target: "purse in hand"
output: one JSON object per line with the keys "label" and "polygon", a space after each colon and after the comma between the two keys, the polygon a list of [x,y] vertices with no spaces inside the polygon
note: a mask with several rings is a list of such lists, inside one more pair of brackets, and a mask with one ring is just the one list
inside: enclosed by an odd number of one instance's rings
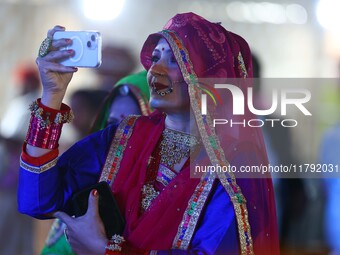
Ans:
{"label": "purse in hand", "polygon": [[76,193],[72,196],[72,202],[74,211],[74,215],[77,217],[84,215],[86,213],[88,206],[88,201],[91,190],[97,189],[99,196],[99,204],[98,202],[99,210],[99,214],[104,225],[107,237],[111,238],[114,234],[123,235],[125,225],[125,221],[113,196],[110,186],[104,180],[92,186],[80,191]]}

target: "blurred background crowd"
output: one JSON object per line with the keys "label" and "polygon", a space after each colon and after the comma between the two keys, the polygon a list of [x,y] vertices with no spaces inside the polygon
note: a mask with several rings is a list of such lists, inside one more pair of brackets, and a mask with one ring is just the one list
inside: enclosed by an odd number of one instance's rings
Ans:
{"label": "blurred background crowd", "polygon": [[[46,35],[47,30],[57,24],[65,26],[67,30],[99,30],[103,38],[103,61],[100,69],[80,69],[72,82],[67,103],[72,106],[75,116],[74,124],[63,127],[69,131],[63,133],[60,146],[62,151],[75,141],[85,136],[89,131],[101,104],[113,86],[120,78],[142,69],[139,63],[139,51],[148,34],[160,30],[167,20],[176,13],[192,11],[211,21],[221,22],[229,30],[239,34],[247,40],[256,58],[254,62],[256,76],[263,78],[258,92],[265,96],[271,93],[271,87],[279,86],[280,80],[290,88],[301,85],[311,91],[311,99],[308,106],[313,115],[308,118],[301,116],[301,112],[288,112],[289,117],[298,120],[299,126],[292,128],[275,129],[263,127],[270,161],[274,164],[339,163],[335,152],[340,152],[340,130],[333,128],[340,119],[340,14],[340,0],[271,0],[267,1],[201,0],[124,0],[0,0],[0,60],[0,254],[30,255],[39,253],[44,243],[51,222],[34,220],[16,212],[16,192],[18,160],[29,117],[28,105],[40,95],[40,80],[34,63],[40,43]],[[307,177],[303,175],[296,179],[274,178],[282,250],[282,254],[340,254],[340,241],[336,227],[340,228],[340,211],[337,207],[337,191],[340,187],[337,179],[326,181],[323,174],[315,174]],[[330,230],[329,225],[334,225],[334,230]]]}

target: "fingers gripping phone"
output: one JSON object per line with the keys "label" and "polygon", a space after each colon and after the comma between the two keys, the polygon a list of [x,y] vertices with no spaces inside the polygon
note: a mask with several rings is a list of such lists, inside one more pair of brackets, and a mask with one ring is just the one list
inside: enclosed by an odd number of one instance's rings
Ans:
{"label": "fingers gripping phone", "polygon": [[60,63],[66,66],[77,67],[87,67],[92,68],[99,67],[101,63],[102,37],[100,33],[95,31],[58,31],[53,34],[53,39],[71,39],[73,44],[66,47],[60,49],[67,50],[71,49],[75,51],[75,53],[71,58],[63,59]]}

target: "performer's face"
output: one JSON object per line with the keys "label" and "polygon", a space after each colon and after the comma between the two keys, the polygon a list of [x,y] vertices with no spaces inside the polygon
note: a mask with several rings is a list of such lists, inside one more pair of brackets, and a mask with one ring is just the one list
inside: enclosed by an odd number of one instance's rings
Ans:
{"label": "performer's face", "polygon": [[150,103],[153,108],[169,113],[188,112],[190,109],[190,101],[188,91],[188,87],[184,80],[178,64],[168,43],[165,39],[161,38],[159,41],[152,54],[152,61],[153,63],[148,72],[148,81],[150,88]]}

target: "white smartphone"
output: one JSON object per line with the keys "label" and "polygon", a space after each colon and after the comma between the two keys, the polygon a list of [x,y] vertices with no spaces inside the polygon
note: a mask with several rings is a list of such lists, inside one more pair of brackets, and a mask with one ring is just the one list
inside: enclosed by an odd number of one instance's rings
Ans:
{"label": "white smartphone", "polygon": [[72,45],[66,46],[68,47],[60,48],[66,50],[71,49],[75,51],[75,55],[67,59],[61,60],[63,61],[59,62],[66,66],[79,67],[84,67],[95,68],[100,66],[101,62],[102,41],[101,34],[96,31],[58,31],[54,33],[53,39],[65,39],[67,38],[72,40]]}

